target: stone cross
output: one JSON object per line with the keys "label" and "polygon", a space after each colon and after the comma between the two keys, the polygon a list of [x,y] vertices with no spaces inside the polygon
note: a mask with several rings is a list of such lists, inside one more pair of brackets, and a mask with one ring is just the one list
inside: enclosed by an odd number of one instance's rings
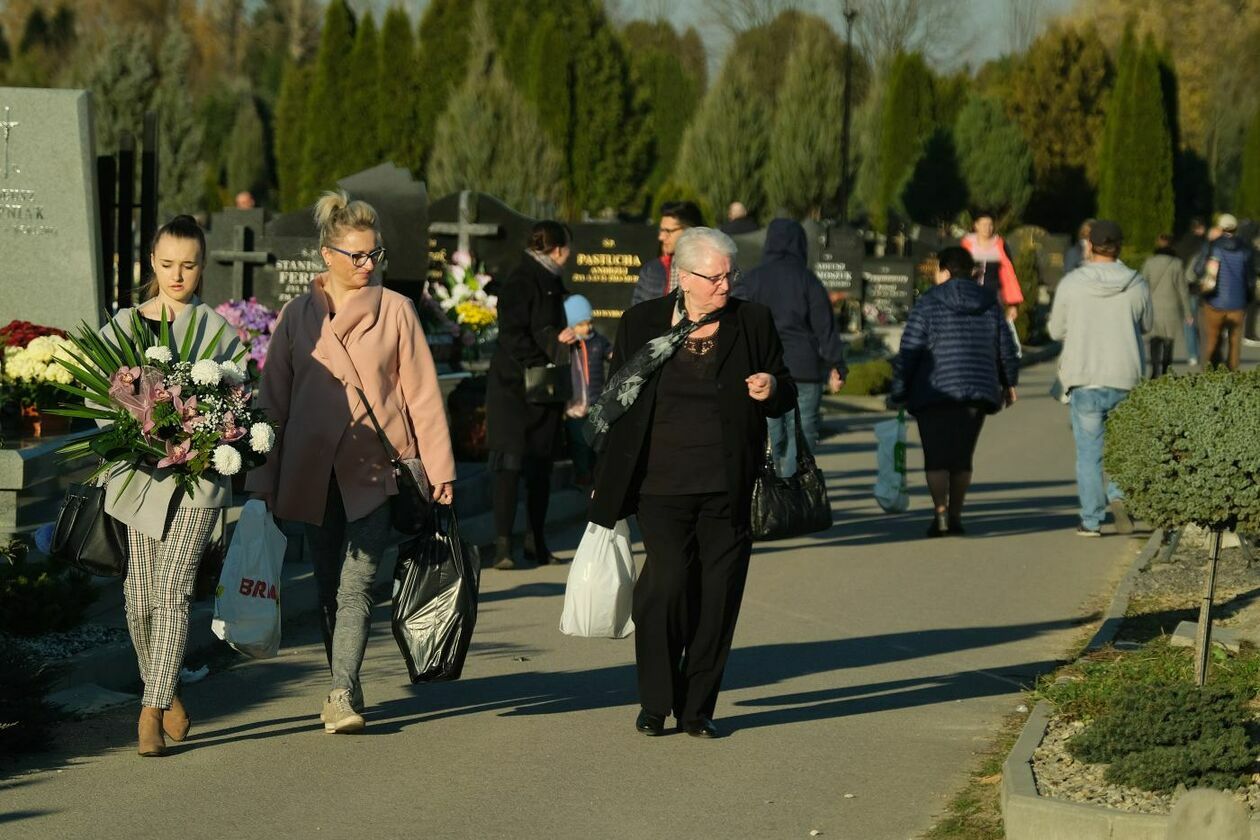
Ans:
{"label": "stone cross", "polygon": [[267,250],[257,251],[247,250],[249,246],[249,228],[244,225],[235,225],[233,235],[233,248],[229,250],[217,250],[210,252],[209,257],[219,263],[232,265],[232,283],[233,291],[243,297],[253,290],[246,288],[247,266],[267,264],[271,256]]}
{"label": "stone cross", "polygon": [[476,208],[471,191],[465,190],[460,192],[459,209],[459,221],[454,223],[446,222],[434,222],[429,225],[429,231],[433,233],[457,236],[457,250],[471,253],[471,241],[473,236],[482,237],[496,236],[502,231],[498,224],[476,224]]}
{"label": "stone cross", "polygon": [[14,174],[21,174],[21,170],[14,165],[11,165],[9,148],[10,144],[10,135],[13,128],[21,124],[10,119],[11,109],[8,105],[4,107],[5,116],[4,120],[0,122],[0,127],[3,131],[4,151],[3,178],[7,179],[10,175],[10,171]]}

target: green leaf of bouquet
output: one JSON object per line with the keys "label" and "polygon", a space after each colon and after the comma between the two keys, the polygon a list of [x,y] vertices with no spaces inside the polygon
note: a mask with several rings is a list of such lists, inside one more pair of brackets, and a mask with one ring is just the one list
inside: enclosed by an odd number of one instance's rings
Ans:
{"label": "green leaf of bouquet", "polygon": [[195,335],[200,331],[204,317],[199,313],[195,323],[192,324],[185,334],[180,350],[179,357],[179,361],[194,361],[191,357]]}
{"label": "green leaf of bouquet", "polygon": [[73,375],[81,383],[102,394],[107,401],[110,385],[108,374],[101,371],[97,365],[81,357],[68,349],[65,353],[70,359],[58,359],[58,363]]}
{"label": "green leaf of bouquet", "polygon": [[[102,398],[99,393],[92,391],[87,391],[70,385],[66,385],[62,383],[53,383],[55,387],[61,391],[84,399],[85,400],[104,404],[108,404],[108,396]],[[100,412],[105,415],[102,419],[112,419],[115,413],[111,412],[105,412]],[[93,409],[99,412],[100,409]]]}
{"label": "green leaf of bouquet", "polygon": [[119,349],[124,361],[127,365],[135,367],[141,364],[140,360],[136,353],[132,340],[118,324],[116,321],[110,320],[110,327],[119,343]]}
{"label": "green leaf of bouquet", "polygon": [[114,412],[88,407],[76,407],[64,406],[58,408],[45,410],[46,413],[55,414],[61,416],[99,420],[111,420],[115,417]]}
{"label": "green leaf of bouquet", "polygon": [[122,357],[116,348],[96,331],[84,324],[80,334],[75,341],[76,346],[95,361],[101,364],[102,369],[111,374],[123,365]]}
{"label": "green leaf of bouquet", "polygon": [[199,360],[211,359],[215,354],[219,342],[224,332],[228,325],[225,321],[219,328],[212,338],[205,346]]}
{"label": "green leaf of bouquet", "polygon": [[170,348],[170,329],[171,325],[166,307],[163,305],[161,313],[160,340],[160,346]]}

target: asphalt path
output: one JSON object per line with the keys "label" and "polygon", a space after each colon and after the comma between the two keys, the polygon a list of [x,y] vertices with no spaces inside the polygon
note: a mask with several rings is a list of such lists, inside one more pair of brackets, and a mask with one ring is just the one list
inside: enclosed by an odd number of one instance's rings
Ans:
{"label": "asphalt path", "polygon": [[[1052,669],[1096,614],[1140,542],[1126,537],[1078,538],[1069,413],[1048,397],[1053,365],[1027,369],[1019,404],[985,422],[963,538],[924,539],[930,509],[911,423],[911,511],[884,515],[872,499],[875,464],[872,424],[885,415],[845,415],[828,419],[837,432],[820,447],[837,521],[829,533],[757,547],[717,716],[728,737],[711,742],[676,734],[650,740],[635,733],[633,642],[567,638],[557,631],[567,567],[485,572],[476,638],[461,681],[411,687],[387,624],[387,605],[379,606],[363,671],[369,728],[359,736],[327,736],[317,719],[328,678],[317,632],[311,623],[287,625],[283,654],[272,660],[231,664],[185,690],[193,737],[160,760],[135,755],[135,711],[127,708],[61,726],[53,751],[25,759],[0,782],[0,838],[430,837],[435,838],[779,838],[910,838],[929,827],[1034,675]],[[581,529],[572,527],[556,539],[557,548],[573,549]]]}

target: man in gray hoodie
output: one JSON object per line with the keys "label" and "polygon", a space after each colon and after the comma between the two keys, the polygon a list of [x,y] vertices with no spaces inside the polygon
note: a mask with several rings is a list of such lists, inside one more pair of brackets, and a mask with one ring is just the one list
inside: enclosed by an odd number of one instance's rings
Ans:
{"label": "man in gray hoodie", "polygon": [[1081,521],[1076,533],[1089,537],[1099,536],[1109,500],[1119,533],[1126,533],[1132,529],[1117,486],[1103,481],[1103,433],[1107,416],[1142,379],[1145,365],[1143,335],[1154,327],[1154,313],[1149,288],[1141,274],[1118,260],[1122,237],[1119,225],[1110,220],[1098,220],[1092,225],[1089,235],[1091,255],[1086,263],[1063,278],[1056,291],[1049,322],[1050,337],[1063,343],[1059,364],[1059,379],[1069,395],[1076,452],[1076,471]]}

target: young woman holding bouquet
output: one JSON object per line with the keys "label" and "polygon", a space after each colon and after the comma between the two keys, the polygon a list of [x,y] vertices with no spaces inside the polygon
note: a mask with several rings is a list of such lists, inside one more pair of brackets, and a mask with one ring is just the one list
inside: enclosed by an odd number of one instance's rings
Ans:
{"label": "young woman holding bouquet", "polygon": [[[165,750],[164,734],[177,742],[185,739],[191,722],[176,692],[186,644],[189,606],[198,565],[221,511],[232,503],[230,479],[211,470],[191,484],[182,483],[172,468],[180,462],[169,457],[155,466],[118,463],[109,471],[105,511],[128,527],[128,566],[124,583],[126,617],[144,686],[138,733],[141,756],[161,756]],[[205,236],[192,216],[177,216],[156,231],[150,255],[154,276],[145,291],[145,300],[138,307],[121,309],[98,335],[117,347],[117,329],[132,338],[135,312],[160,337],[163,319],[168,323],[169,347],[149,349],[168,362],[191,333],[192,358],[200,358],[208,351],[214,362],[230,362],[241,350],[234,330],[196,295],[205,261]]]}
{"label": "young woman holding bouquet", "polygon": [[273,330],[261,390],[261,404],[277,427],[277,442],[266,465],[250,473],[246,486],[264,499],[276,516],[305,523],[323,614],[332,681],[321,715],[327,733],[356,732],[365,726],[359,673],[370,629],[371,587],[385,550],[401,539],[390,523],[388,497],[398,492],[389,458],[368,415],[369,405],[393,450],[403,459],[420,457],[437,502],[451,505],[454,461],[436,370],[415,309],[409,298],[385,289],[373,274],[384,258],[375,209],[338,191],[326,193],[316,204],[315,217],[327,271],[314,279],[310,291],[287,304]]}

